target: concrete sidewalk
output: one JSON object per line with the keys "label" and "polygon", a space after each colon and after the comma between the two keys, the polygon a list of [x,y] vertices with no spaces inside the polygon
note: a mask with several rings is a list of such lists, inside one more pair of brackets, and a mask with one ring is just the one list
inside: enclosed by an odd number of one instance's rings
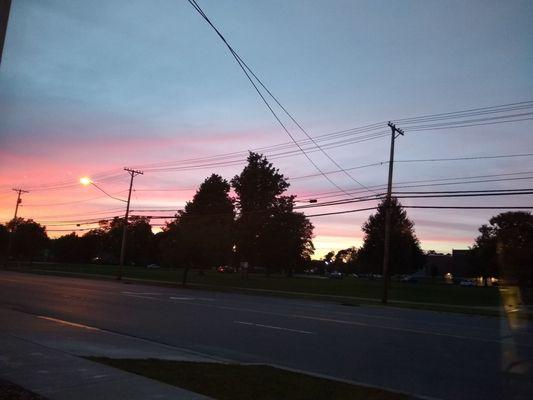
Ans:
{"label": "concrete sidewalk", "polygon": [[52,400],[70,400],[74,399],[87,400],[126,399],[131,400],[154,399],[163,400],[167,399],[200,400],[208,400],[208,397],[97,363],[15,337],[10,335],[0,334],[0,378],[7,380]]}
{"label": "concrete sidewalk", "polygon": [[125,399],[132,400],[150,399],[195,400],[208,400],[208,397],[81,358],[86,355],[125,358],[162,358],[186,361],[214,361],[186,351],[133,338],[119,336],[103,331],[68,325],[11,310],[0,309],[0,378],[18,385],[51,400],[70,400],[74,399],[87,400]]}

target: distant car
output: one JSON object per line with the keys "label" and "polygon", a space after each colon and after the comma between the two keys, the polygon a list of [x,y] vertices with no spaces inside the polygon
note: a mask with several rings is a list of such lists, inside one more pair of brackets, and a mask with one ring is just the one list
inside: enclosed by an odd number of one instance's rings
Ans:
{"label": "distant car", "polygon": [[228,266],[221,266],[217,268],[217,271],[221,273],[234,273],[235,271],[236,270],[232,267]]}
{"label": "distant car", "polygon": [[160,268],[160,266],[156,264],[151,264],[147,265],[147,268],[152,269],[156,269]]}
{"label": "distant car", "polygon": [[355,273],[352,273],[350,276],[354,278],[359,278],[359,275]]}
{"label": "distant car", "polygon": [[343,277],[343,276],[342,272],[338,271],[333,271],[329,273],[328,276],[331,279],[342,279]]}
{"label": "distant car", "polygon": [[400,282],[413,283],[417,283],[418,281],[415,277],[411,276],[405,276],[400,279]]}
{"label": "distant car", "polygon": [[104,260],[100,257],[96,256],[98,257],[95,257],[90,261],[94,264],[104,264]]}
{"label": "distant car", "polygon": [[459,284],[460,286],[464,286],[469,287],[476,286],[476,283],[474,281],[465,279],[466,280],[461,280]]}

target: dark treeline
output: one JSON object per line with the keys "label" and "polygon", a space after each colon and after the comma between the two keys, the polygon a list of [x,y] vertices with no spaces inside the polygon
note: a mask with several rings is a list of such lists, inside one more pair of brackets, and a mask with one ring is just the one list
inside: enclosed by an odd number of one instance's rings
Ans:
{"label": "dark treeline", "polygon": [[[251,267],[260,267],[267,272],[285,272],[290,275],[295,268],[302,268],[314,252],[312,240],[313,226],[303,213],[294,211],[295,196],[283,195],[289,187],[288,180],[262,154],[250,153],[246,167],[229,182],[214,173],[202,183],[191,201],[157,235],[152,232],[149,217],[135,216],[130,218],[127,228],[125,265],[145,265],[152,263],[170,267],[197,268],[201,269],[225,265],[236,267],[244,261]],[[112,220],[100,220],[99,227],[79,236],[74,232],[55,239],[48,239],[45,228],[34,221],[19,218],[0,228],[1,247],[5,256],[9,237],[8,232],[12,230],[10,252],[12,258],[19,261],[33,261],[37,255],[40,259],[62,262],[115,264],[119,261],[124,219],[116,217]],[[235,198],[230,196],[231,187],[236,194]]]}
{"label": "dark treeline", "polygon": [[[192,199],[160,232],[153,234],[149,217],[137,216],[130,217],[127,230],[126,265],[140,265],[157,264],[164,267],[185,268],[184,280],[190,268],[200,269],[224,266],[237,267],[247,265],[249,271],[283,272],[290,276],[293,271],[312,269],[320,273],[333,272],[381,274],[384,242],[385,201],[379,204],[376,211],[363,225],[363,245],[358,249],[353,247],[329,253],[321,260],[310,260],[315,250],[312,241],[314,227],[304,214],[294,211],[295,197],[284,194],[289,187],[288,180],[262,155],[250,152],[245,169],[229,181],[214,173],[205,179]],[[30,262],[37,260],[77,263],[117,264],[120,256],[124,219],[117,217],[111,220],[100,221],[99,226],[80,236],[73,232],[55,239],[48,239],[45,227],[30,219],[18,218],[0,226],[0,251],[4,259],[9,246],[12,259],[18,262]],[[470,253],[470,263],[476,276],[502,276],[514,278],[525,284],[533,282],[533,216],[528,212],[507,212],[491,218],[488,225],[483,225]],[[393,198],[391,202],[391,274],[407,274],[424,268],[425,257],[414,229],[414,225],[398,200]],[[229,195],[232,188],[236,196]]]}

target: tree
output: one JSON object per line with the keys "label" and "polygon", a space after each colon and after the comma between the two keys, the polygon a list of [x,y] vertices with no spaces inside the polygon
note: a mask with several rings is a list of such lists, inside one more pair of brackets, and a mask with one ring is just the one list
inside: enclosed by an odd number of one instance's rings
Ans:
{"label": "tree", "polygon": [[52,253],[55,260],[61,262],[80,262],[80,256],[79,251],[81,248],[80,238],[76,235],[75,231],[70,234],[61,236],[61,237],[51,240]]}
{"label": "tree", "polygon": [[235,215],[233,198],[229,198],[230,184],[219,175],[213,174],[202,183],[191,201],[186,204],[184,211],[179,212],[175,220],[168,224],[161,235],[160,246],[162,257],[166,263],[176,266],[184,266],[183,284],[185,284],[189,268],[201,268],[227,264],[231,263],[233,251],[233,228]]}
{"label": "tree", "polygon": [[[134,216],[129,219],[127,230],[127,237],[125,259],[125,264],[145,265],[151,261],[153,257],[153,249],[152,251],[153,237],[149,217],[141,216]],[[93,234],[101,234],[103,240],[102,249],[102,253],[113,261],[118,260],[120,256],[123,232],[124,218],[116,217],[109,221],[100,221],[100,228],[101,232],[93,232]]]}
{"label": "tree", "polygon": [[10,221],[7,225],[8,230],[12,231],[12,239],[11,254],[17,259],[25,259],[31,262],[35,259],[34,258],[42,253],[48,243],[48,238],[45,227],[30,219],[17,218]]}
{"label": "tree", "polygon": [[[420,243],[415,234],[413,222],[408,219],[407,214],[397,199],[393,197],[391,200],[391,228],[390,251],[390,263],[389,270],[392,274],[397,273],[406,273],[423,268],[425,257],[420,247]],[[368,221],[363,225],[362,229],[365,235],[363,245],[358,253],[357,261],[358,267],[361,271],[366,272],[381,273],[383,260],[386,205],[386,199],[378,205],[377,212],[369,217]]]}
{"label": "tree", "polygon": [[326,264],[327,265],[331,264],[333,261],[335,257],[335,253],[334,251],[330,251],[325,255],[323,259]]}
{"label": "tree", "polygon": [[281,197],[276,206],[272,208],[268,217],[264,222],[264,226],[259,234],[258,247],[258,253],[261,257],[263,266],[267,267],[268,271],[284,269],[288,276],[292,276],[293,269],[302,266],[307,259],[309,259],[314,252],[314,247],[311,239],[313,235],[313,226],[303,213],[298,213],[293,211],[293,201],[292,197]]}
{"label": "tree", "polygon": [[307,258],[315,251],[312,242],[313,226],[307,219],[304,214],[294,212],[294,196],[282,196],[289,186],[288,180],[261,154],[250,152],[247,159],[248,163],[240,174],[236,176],[230,181],[238,197],[237,205],[240,212],[236,225],[236,241],[238,256],[252,265],[266,267],[268,271],[285,268],[289,275],[293,267],[303,259]]}
{"label": "tree", "polygon": [[94,229],[89,231],[82,236],[78,236],[73,232],[51,240],[51,248],[54,259],[61,262],[86,263],[92,261],[95,257],[99,257],[107,262],[111,262],[108,257],[105,257],[102,251],[102,246],[106,232],[100,229]]}
{"label": "tree", "polygon": [[354,247],[349,248],[340,250],[335,254],[333,266],[336,270],[340,270],[346,273],[351,272],[355,272],[356,265],[358,253],[358,250]]}
{"label": "tree", "polygon": [[491,218],[488,225],[482,225],[479,229],[481,234],[477,237],[473,247],[471,260],[478,274],[486,278],[492,275],[500,276],[507,278],[517,279],[521,285],[529,285],[533,284],[533,215],[529,212],[505,212]]}
{"label": "tree", "polygon": [[5,257],[7,253],[7,249],[9,240],[9,232],[6,226],[7,225],[0,224],[0,255],[1,255]]}

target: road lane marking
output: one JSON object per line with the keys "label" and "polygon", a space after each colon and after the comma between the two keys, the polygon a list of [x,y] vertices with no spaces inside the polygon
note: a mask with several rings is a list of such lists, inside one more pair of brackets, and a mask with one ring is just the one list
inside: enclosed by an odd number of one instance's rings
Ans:
{"label": "road lane marking", "polygon": [[[437,336],[442,337],[446,337],[463,340],[468,340],[479,341],[489,343],[506,344],[502,340],[472,336],[451,334],[426,330],[396,327],[392,327],[374,324],[319,317],[294,314],[289,314],[256,310],[252,309],[226,306],[219,306],[211,304],[207,304],[190,302],[186,304],[198,306],[208,307],[226,310],[245,312],[249,312],[258,314],[279,316],[289,318],[294,318],[319,321],[324,322],[343,324],[368,328],[376,328],[386,330],[397,331],[416,334]],[[517,343],[515,346],[533,348],[533,345],[522,343]],[[148,297],[143,297],[147,299],[159,301],[167,301],[164,299]],[[129,295],[133,297],[142,297]]]}
{"label": "road lane marking", "polygon": [[58,323],[64,325],[90,330],[100,331],[100,329],[98,328],[93,327],[81,324],[71,322],[55,318],[43,316],[36,316],[40,319],[42,319]]}
{"label": "road lane marking", "polygon": [[281,327],[276,326],[259,324],[250,322],[240,321],[234,321],[234,323],[251,326],[261,327],[264,328],[277,330],[286,331],[303,334],[316,334],[316,332],[312,332],[308,331],[293,329]]}
{"label": "road lane marking", "polygon": [[165,301],[165,299],[164,299],[153,297],[146,296],[142,295],[128,294],[123,294],[126,296],[138,298],[144,299],[157,300],[161,301]]}
{"label": "road lane marking", "polygon": [[137,292],[123,291],[120,293],[130,295],[162,295],[165,293],[161,293],[145,292]]}
{"label": "road lane marking", "polygon": [[174,300],[183,300],[187,301],[192,300],[211,301],[213,301],[215,300],[211,298],[207,298],[189,297],[169,297],[169,299]]}

